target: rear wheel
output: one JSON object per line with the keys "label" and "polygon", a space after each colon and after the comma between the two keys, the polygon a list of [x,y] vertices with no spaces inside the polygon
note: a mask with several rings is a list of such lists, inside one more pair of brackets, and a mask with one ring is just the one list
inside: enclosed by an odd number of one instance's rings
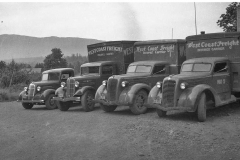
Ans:
{"label": "rear wheel", "polygon": [[159,117],[165,117],[166,115],[166,111],[164,111],[160,109],[157,108],[156,111]]}
{"label": "rear wheel", "polygon": [[106,112],[113,112],[117,107],[117,105],[111,105],[107,106],[102,104],[100,104],[100,108]]}
{"label": "rear wheel", "polygon": [[33,106],[33,104],[31,103],[22,103],[22,106],[26,109],[31,109]]}
{"label": "rear wheel", "polygon": [[146,91],[142,90],[138,91],[140,92],[137,92],[133,99],[133,103],[130,107],[130,108],[132,112],[133,113],[137,115],[140,114],[146,113],[147,109],[146,105],[145,107],[144,104],[146,101],[147,100],[147,96],[148,96]]}
{"label": "rear wheel", "polygon": [[200,98],[198,104],[197,110],[198,118],[199,121],[202,122],[206,121],[206,94],[204,93],[203,92],[200,96]]}
{"label": "rear wheel", "polygon": [[89,90],[90,91],[86,91],[82,96],[81,99],[81,103],[84,110],[84,111],[88,112],[94,110],[94,107],[95,103],[93,102],[94,96],[94,92]]}
{"label": "rear wheel", "polygon": [[68,102],[57,101],[56,103],[59,110],[63,111],[67,111],[70,107],[70,103]]}
{"label": "rear wheel", "polygon": [[47,97],[45,102],[46,106],[47,109],[52,110],[57,108],[56,102],[53,100],[53,97],[56,95],[52,94],[49,94]]}

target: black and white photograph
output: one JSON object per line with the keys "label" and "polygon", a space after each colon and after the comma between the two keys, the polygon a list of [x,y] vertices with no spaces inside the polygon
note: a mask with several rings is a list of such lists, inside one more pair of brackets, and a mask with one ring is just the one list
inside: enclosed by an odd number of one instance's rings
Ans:
{"label": "black and white photograph", "polygon": [[0,159],[5,160],[240,160],[240,23],[240,2],[222,1],[161,1],[154,0],[146,1],[140,0],[114,1],[86,1],[82,0],[68,1],[8,1],[0,0]]}

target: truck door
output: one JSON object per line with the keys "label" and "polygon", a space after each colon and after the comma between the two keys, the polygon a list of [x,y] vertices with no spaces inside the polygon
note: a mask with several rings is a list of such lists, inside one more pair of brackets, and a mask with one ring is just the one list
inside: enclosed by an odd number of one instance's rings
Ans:
{"label": "truck door", "polygon": [[229,64],[226,62],[217,62],[214,67],[213,74],[213,86],[217,93],[221,99],[222,100],[226,100],[230,98],[231,96],[230,87],[231,89],[230,82],[230,71]]}
{"label": "truck door", "polygon": [[168,76],[168,67],[169,69],[168,65],[158,64],[154,66],[152,72],[152,73],[149,79],[147,80],[150,82],[148,82],[151,87],[152,87],[159,81],[163,81],[164,78]]}

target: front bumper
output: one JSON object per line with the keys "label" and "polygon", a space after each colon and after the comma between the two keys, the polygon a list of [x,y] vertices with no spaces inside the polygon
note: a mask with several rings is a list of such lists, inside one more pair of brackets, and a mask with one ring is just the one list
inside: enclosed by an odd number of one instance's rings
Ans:
{"label": "front bumper", "polygon": [[180,106],[174,107],[165,107],[160,104],[150,103],[152,104],[145,104],[146,107],[151,108],[155,108],[165,111],[179,110],[184,111],[192,111],[192,108],[190,107],[184,107]]}
{"label": "front bumper", "polygon": [[81,101],[81,97],[66,97],[68,98],[62,97],[53,97],[53,100],[58,101],[66,102],[69,101]]}
{"label": "front bumper", "polygon": [[23,100],[17,100],[17,102],[26,103],[35,103],[44,104],[44,100],[33,100],[35,99],[30,100],[26,100],[22,99]]}
{"label": "front bumper", "polygon": [[102,104],[106,106],[117,105],[123,105],[121,104],[120,104],[114,101],[108,101],[104,99],[93,99],[93,102]]}

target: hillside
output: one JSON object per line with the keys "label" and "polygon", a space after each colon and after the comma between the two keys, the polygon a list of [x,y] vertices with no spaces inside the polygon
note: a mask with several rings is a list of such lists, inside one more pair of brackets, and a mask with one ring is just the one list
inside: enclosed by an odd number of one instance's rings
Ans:
{"label": "hillside", "polygon": [[56,48],[60,48],[65,57],[66,56],[73,54],[79,53],[83,56],[87,56],[87,45],[102,42],[101,40],[83,38],[61,37],[46,37],[42,38],[26,36],[18,35],[11,35],[3,34],[5,35],[0,35],[0,60],[15,59],[19,59],[19,58],[24,61],[25,58],[38,57],[44,57],[49,54],[51,54],[51,49]]}

